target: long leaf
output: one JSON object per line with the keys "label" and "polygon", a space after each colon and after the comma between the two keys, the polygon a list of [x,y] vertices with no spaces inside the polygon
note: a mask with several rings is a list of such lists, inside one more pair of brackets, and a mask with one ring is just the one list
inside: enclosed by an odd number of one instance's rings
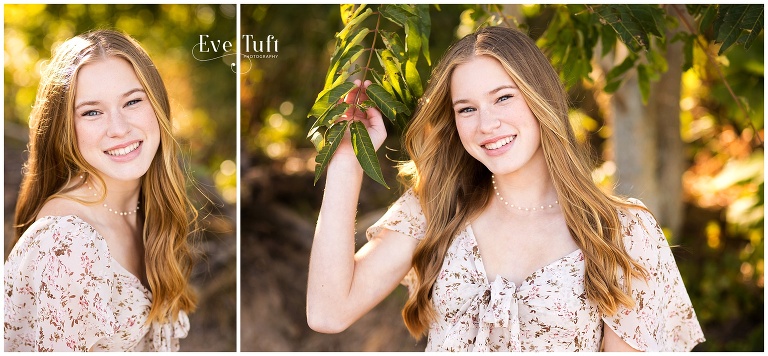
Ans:
{"label": "long leaf", "polygon": [[422,51],[425,58],[427,62],[427,64],[431,66],[431,61],[429,49],[429,40],[431,29],[431,17],[429,13],[429,4],[418,4],[415,5],[419,22],[419,30],[421,38],[422,46]]}
{"label": "long leaf", "polygon": [[415,63],[408,60],[405,65],[405,76],[406,82],[412,93],[416,97],[421,97],[423,93],[422,81],[418,71]]}
{"label": "long leaf", "polygon": [[352,30],[356,26],[374,13],[370,8],[366,8],[364,12],[352,18],[346,25],[343,30],[339,32],[336,37],[343,40],[346,39]]}
{"label": "long leaf", "polygon": [[396,58],[401,61],[405,61],[405,49],[400,38],[397,33],[389,32],[384,30],[380,30],[379,33],[384,44],[387,49],[389,49]]}
{"label": "long leaf", "polygon": [[417,62],[419,57],[422,45],[422,38],[419,32],[419,27],[415,19],[409,18],[405,24],[406,40],[406,56],[408,59],[408,61]]}
{"label": "long leaf", "polygon": [[394,122],[395,122],[397,113],[401,113],[410,114],[410,110],[402,103],[398,101],[382,87],[376,84],[370,84],[367,89],[366,92],[368,96],[377,106],[384,116]]}
{"label": "long leaf", "polygon": [[381,10],[381,14],[387,19],[401,27],[405,26],[408,19],[412,17],[416,17],[416,14],[412,12],[409,5],[395,5],[389,4],[383,6]]}
{"label": "long leaf", "polygon": [[632,17],[627,5],[601,5],[595,7],[600,21],[604,24],[611,26],[621,39],[632,51],[637,52],[648,49],[649,40],[647,35]]}
{"label": "long leaf", "polygon": [[389,188],[384,179],[373,144],[365,126],[362,122],[358,121],[351,122],[350,129],[352,141],[355,154],[362,168],[367,175],[377,182],[383,185],[388,189]]}
{"label": "long leaf", "polygon": [[720,15],[715,23],[716,41],[722,43],[719,53],[720,55],[731,46],[736,43],[743,43],[747,49],[762,30],[763,26],[764,9],[763,5],[741,5],[720,5]]}
{"label": "long leaf", "polygon": [[401,70],[401,65],[395,56],[387,49],[377,50],[377,55],[380,64],[385,71],[386,78],[382,78],[391,85],[394,90],[399,96],[404,97],[403,89],[398,78],[402,75]]}
{"label": "long leaf", "polygon": [[320,117],[327,113],[330,107],[337,102],[354,88],[354,83],[350,82],[344,82],[318,94],[318,98],[311,109],[309,115]]}
{"label": "long leaf", "polygon": [[336,150],[341,142],[349,124],[349,121],[342,121],[331,126],[326,133],[325,138],[326,144],[322,146],[322,148],[315,159],[316,163],[315,170],[314,184],[316,184],[322,173],[326,168]]}

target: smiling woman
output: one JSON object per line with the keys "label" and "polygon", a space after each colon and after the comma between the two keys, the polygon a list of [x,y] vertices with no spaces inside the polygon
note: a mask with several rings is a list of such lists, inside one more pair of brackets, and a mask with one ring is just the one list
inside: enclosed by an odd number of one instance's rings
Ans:
{"label": "smiling woman", "polygon": [[119,31],[99,30],[77,36],[60,45],[43,73],[31,119],[29,154],[16,208],[15,225],[17,240],[5,264],[5,351],[176,351],[179,347],[178,339],[186,336],[189,329],[188,313],[195,308],[195,300],[188,282],[193,260],[187,240],[194,229],[197,214],[186,195],[184,175],[177,160],[177,144],[171,135],[170,110],[168,96],[161,77],[149,56],[135,40]]}
{"label": "smiling woman", "polygon": [[[567,96],[557,73],[531,38],[518,30],[490,26],[453,43],[437,66],[405,132],[403,143],[411,160],[400,165],[400,174],[408,189],[367,232],[368,243],[354,252],[355,219],[363,172],[357,162],[349,133],[342,137],[329,164],[324,195],[311,252],[307,293],[307,318],[309,326],[318,332],[335,333],[345,329],[377,305],[401,282],[409,287],[410,294],[401,315],[414,338],[428,335],[427,351],[687,351],[705,340],[668,243],[652,214],[639,200],[606,195],[592,180],[585,153],[576,140],[568,118]],[[362,113],[353,106],[341,119],[356,121],[367,130],[375,148],[381,147],[387,134],[380,111],[373,107]],[[351,103],[357,95],[365,102],[369,83],[356,82],[345,102]]]}

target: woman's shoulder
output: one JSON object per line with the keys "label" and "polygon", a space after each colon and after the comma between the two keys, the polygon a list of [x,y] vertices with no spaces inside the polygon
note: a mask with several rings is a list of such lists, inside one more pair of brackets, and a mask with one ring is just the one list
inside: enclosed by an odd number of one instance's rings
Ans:
{"label": "woman's shoulder", "polygon": [[366,235],[369,240],[378,234],[384,228],[405,234],[418,240],[422,239],[426,230],[426,219],[424,215],[417,195],[414,190],[409,188],[392,204],[384,215],[372,226],[367,231]]}
{"label": "woman's shoulder", "polygon": [[650,253],[656,254],[660,248],[669,249],[669,244],[662,229],[653,214],[641,200],[636,198],[625,199],[627,205],[619,208],[618,211],[621,232],[626,250],[636,259],[639,255],[645,255]]}
{"label": "woman's shoulder", "polygon": [[30,259],[39,259],[46,255],[48,259],[57,259],[63,263],[68,260],[76,263],[86,256],[96,256],[109,255],[106,242],[91,225],[76,215],[46,215],[38,218],[22,235],[8,257],[8,261]]}

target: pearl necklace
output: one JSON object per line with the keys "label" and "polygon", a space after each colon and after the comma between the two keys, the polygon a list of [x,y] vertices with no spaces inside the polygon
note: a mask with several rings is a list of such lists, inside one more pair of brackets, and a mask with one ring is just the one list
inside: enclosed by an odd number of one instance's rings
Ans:
{"label": "pearl necklace", "polygon": [[[106,203],[105,204],[104,202],[103,207],[107,208],[110,212],[112,212],[117,215],[124,216],[131,215],[138,212],[140,206],[137,203],[137,207],[132,211],[124,211],[112,210],[114,209],[108,207]],[[93,191],[93,196],[98,196],[98,195],[92,188],[86,179],[85,183],[89,190],[89,191]],[[81,175],[80,178],[84,180],[84,176]]]}
{"label": "pearl necklace", "polygon": [[510,208],[516,208],[521,211],[537,211],[537,208],[540,212],[546,208],[552,208],[559,203],[557,199],[553,204],[543,205],[537,207],[529,208],[525,208],[520,206],[516,206],[504,200],[504,199],[498,191],[495,180],[495,175],[492,175],[492,181],[493,187],[495,194],[500,200],[506,206]]}

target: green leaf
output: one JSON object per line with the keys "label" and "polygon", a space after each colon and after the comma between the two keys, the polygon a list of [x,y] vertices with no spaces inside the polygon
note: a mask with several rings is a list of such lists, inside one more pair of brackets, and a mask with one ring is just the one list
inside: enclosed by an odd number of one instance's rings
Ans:
{"label": "green leaf", "polygon": [[600,26],[601,41],[602,45],[602,49],[601,56],[605,56],[613,51],[614,47],[615,49],[617,39],[616,32],[612,30],[609,26]]}
{"label": "green leaf", "polygon": [[317,152],[320,152],[323,147],[325,143],[323,135],[320,131],[321,126],[320,128],[319,126],[313,128],[309,131],[308,138],[313,144]]}
{"label": "green leaf", "polygon": [[322,148],[316,157],[315,160],[317,164],[315,167],[315,173],[314,184],[316,184],[322,173],[326,168],[332,157],[342,140],[350,121],[345,120],[332,125],[328,130],[325,136],[325,140],[326,144],[322,146]]}
{"label": "green leaf", "polygon": [[417,16],[409,9],[410,5],[395,5],[390,4],[384,5],[381,9],[381,15],[395,24],[401,27],[405,26],[408,18]]}
{"label": "green leaf", "polygon": [[743,43],[745,48],[749,48],[754,40],[763,29],[763,21],[764,8],[762,4],[760,5],[750,4],[752,5],[720,5],[720,15],[715,23],[716,42],[721,42],[722,44],[718,54],[722,54],[726,50],[732,45],[738,43]]}
{"label": "green leaf", "polygon": [[400,83],[399,77],[402,75],[401,70],[401,64],[393,54],[387,49],[377,50],[377,56],[382,67],[385,71],[386,78],[383,78],[384,81],[389,83],[389,84],[399,96],[404,97],[403,89]]}
{"label": "green leaf", "polygon": [[368,7],[365,11],[353,17],[345,26],[336,36],[338,38],[342,40],[346,39],[349,35],[352,30],[360,23],[373,14],[373,11]]}
{"label": "green leaf", "polygon": [[366,100],[359,104],[358,107],[359,108],[361,112],[365,112],[368,108],[375,107],[376,107],[376,104],[372,101],[369,99],[370,100]]}
{"label": "green leaf", "polygon": [[717,11],[718,5],[701,5],[704,10],[704,13],[700,21],[699,30],[700,33],[704,33],[708,31],[713,24],[717,16]]}
{"label": "green leaf", "polygon": [[[351,19],[357,16],[366,8],[366,4],[357,5],[353,4],[340,4],[340,8],[342,23],[345,25],[347,25]],[[355,10],[355,5],[357,7]]]}
{"label": "green leaf", "polygon": [[682,67],[682,71],[684,72],[690,69],[693,65],[693,58],[694,44],[696,39],[696,35],[689,34],[685,34],[681,32],[674,37],[680,37],[683,42],[683,46],[684,62]]}
{"label": "green leaf", "polygon": [[405,24],[406,40],[406,54],[407,60],[412,62],[417,63],[420,53],[422,44],[421,40],[422,38],[419,32],[419,26],[414,19],[409,18]]}
{"label": "green leaf", "polygon": [[633,5],[627,5],[629,13],[639,26],[643,30],[660,38],[663,37],[662,31],[660,30],[659,25],[664,23],[665,12],[658,5],[642,4],[637,4]]}
{"label": "green leaf", "polygon": [[[417,4],[415,6],[418,19],[419,29],[422,45],[422,51],[428,65],[431,66],[431,61],[429,47],[429,39],[431,31],[431,17],[429,11],[429,4]],[[439,6],[438,9],[439,12]]]}
{"label": "green leaf", "polygon": [[650,94],[650,75],[648,67],[644,65],[640,64],[637,67],[638,79],[638,83],[641,93],[642,99],[644,104],[647,104]]}
{"label": "green leaf", "polygon": [[408,60],[405,65],[405,79],[408,86],[411,91],[413,96],[417,97],[421,97],[423,93],[423,90],[421,78],[415,63]]}
{"label": "green leaf", "polygon": [[380,30],[379,33],[384,44],[386,48],[390,50],[393,55],[400,61],[405,61],[405,49],[400,38],[397,33]]}
{"label": "green leaf", "polygon": [[366,92],[368,96],[376,105],[385,117],[389,118],[394,123],[397,113],[404,113],[409,115],[410,111],[406,105],[396,99],[381,86],[375,84],[371,84],[367,88]]}
{"label": "green leaf", "polygon": [[318,94],[318,98],[312,107],[309,114],[311,116],[316,116],[320,118],[324,117],[329,109],[354,88],[354,83],[350,82],[344,82],[332,88],[325,90]]}
{"label": "green leaf", "polygon": [[324,123],[332,124],[335,123],[336,119],[345,113],[348,108],[349,108],[350,104],[344,102],[336,104],[329,109],[322,119]]}
{"label": "green leaf", "polygon": [[600,22],[611,27],[618,34],[620,39],[626,44],[631,51],[636,52],[646,50],[649,46],[649,39],[647,34],[633,17],[629,8],[630,5],[600,5],[595,7],[596,13]]}
{"label": "green leaf", "polygon": [[606,75],[606,80],[607,84],[604,90],[609,93],[615,92],[620,86],[622,82],[620,78],[623,75],[629,70],[633,68],[636,60],[636,56],[627,56],[622,63],[616,66],[609,71]]}
{"label": "green leaf", "polygon": [[[351,122],[350,129],[352,142],[355,154],[362,168],[367,175],[377,182],[389,189],[389,188],[384,179],[373,144],[367,130],[362,122],[358,121]],[[318,176],[316,172],[316,181]]]}

